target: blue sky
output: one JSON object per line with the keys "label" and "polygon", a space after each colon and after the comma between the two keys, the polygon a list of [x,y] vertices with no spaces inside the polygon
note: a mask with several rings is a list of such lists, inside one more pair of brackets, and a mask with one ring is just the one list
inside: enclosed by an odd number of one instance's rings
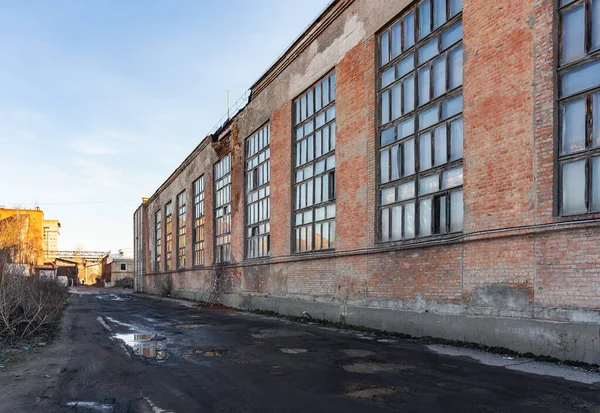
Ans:
{"label": "blue sky", "polygon": [[96,0],[0,1],[0,205],[30,208],[39,205],[48,219],[59,219],[62,225],[60,249],[113,250],[132,247],[132,215],[144,195],[149,197],[226,112],[226,89],[230,90],[233,104],[327,4],[329,0],[226,0]]}

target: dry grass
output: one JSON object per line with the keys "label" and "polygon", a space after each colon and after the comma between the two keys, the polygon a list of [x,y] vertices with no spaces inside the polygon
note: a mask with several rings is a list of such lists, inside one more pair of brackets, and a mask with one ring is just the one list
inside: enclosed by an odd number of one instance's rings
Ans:
{"label": "dry grass", "polygon": [[0,276],[0,340],[9,345],[25,340],[30,340],[35,337],[46,337],[51,336],[56,327],[68,298],[68,289],[53,281],[42,280],[37,277],[29,277],[13,275],[2,272]]}

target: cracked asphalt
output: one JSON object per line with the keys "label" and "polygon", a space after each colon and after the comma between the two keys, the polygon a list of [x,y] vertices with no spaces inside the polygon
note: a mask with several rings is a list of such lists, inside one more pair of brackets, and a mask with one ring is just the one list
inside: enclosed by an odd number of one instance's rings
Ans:
{"label": "cracked asphalt", "polygon": [[[530,363],[513,360],[502,362],[500,357],[479,352],[471,353],[383,335],[343,330],[224,309],[205,309],[116,290],[88,288],[75,289],[65,313],[59,337],[52,343],[30,354],[22,363],[0,370],[0,412],[269,412],[600,412],[600,385],[593,375],[587,383],[511,369],[522,364],[533,370]],[[564,377],[579,377],[580,371],[568,370]],[[542,366],[541,373],[553,370],[552,366]]]}

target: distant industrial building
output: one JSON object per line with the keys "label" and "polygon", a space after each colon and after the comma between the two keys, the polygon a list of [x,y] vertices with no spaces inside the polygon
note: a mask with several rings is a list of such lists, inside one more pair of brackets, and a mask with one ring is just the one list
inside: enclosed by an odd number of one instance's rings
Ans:
{"label": "distant industrial building", "polygon": [[43,225],[43,231],[44,251],[59,251],[59,240],[61,224],[58,220],[44,220]]}
{"label": "distant industrial building", "polygon": [[118,285],[133,286],[134,268],[134,264],[133,253],[129,250],[119,250],[118,253],[112,254],[110,253],[103,257],[101,261],[101,279],[104,285],[108,287]]}
{"label": "distant industrial building", "polygon": [[325,319],[418,336],[432,336],[600,364],[600,31],[600,2],[593,0],[543,1],[435,0],[334,0],[252,86],[242,108],[211,132],[134,213],[136,290],[159,294],[158,282],[168,278],[172,284],[171,294],[191,298],[214,285],[215,274],[224,269],[221,302],[233,306]]}

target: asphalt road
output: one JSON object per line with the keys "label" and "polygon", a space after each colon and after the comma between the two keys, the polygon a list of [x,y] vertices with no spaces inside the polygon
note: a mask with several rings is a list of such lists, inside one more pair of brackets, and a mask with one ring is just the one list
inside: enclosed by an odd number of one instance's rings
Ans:
{"label": "asphalt road", "polygon": [[211,310],[186,307],[179,303],[125,293],[81,288],[70,298],[59,339],[31,355],[23,363],[0,371],[0,412],[248,412],[600,412],[600,384],[587,384],[486,365],[470,358],[438,354],[421,342],[343,330],[223,309]]}

